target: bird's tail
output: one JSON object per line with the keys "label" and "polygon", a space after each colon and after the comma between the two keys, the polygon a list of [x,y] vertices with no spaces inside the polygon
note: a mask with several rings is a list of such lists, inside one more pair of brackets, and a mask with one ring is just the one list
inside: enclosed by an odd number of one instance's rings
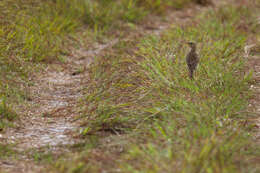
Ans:
{"label": "bird's tail", "polygon": [[193,70],[189,70],[189,75],[190,79],[193,79]]}

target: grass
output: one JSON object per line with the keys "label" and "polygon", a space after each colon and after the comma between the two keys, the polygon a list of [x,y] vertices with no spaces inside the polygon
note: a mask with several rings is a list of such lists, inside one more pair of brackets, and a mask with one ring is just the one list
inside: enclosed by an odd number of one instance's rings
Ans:
{"label": "grass", "polygon": [[[243,77],[246,81],[241,84],[237,84],[238,80],[232,76],[239,76],[236,72],[243,69],[243,61],[237,60],[239,54],[243,56],[243,46],[247,37],[239,32],[234,32],[235,28],[233,25],[239,18],[234,18],[227,24],[220,25],[218,18],[215,14],[220,12],[215,12],[212,14],[209,12],[202,17],[207,18],[202,25],[195,24],[184,29],[176,27],[164,35],[160,38],[152,36],[149,38],[144,38],[138,46],[139,50],[135,51],[135,55],[131,56],[125,53],[130,48],[136,43],[119,43],[115,47],[116,51],[107,56],[97,60],[97,64],[94,65],[91,72],[91,79],[93,83],[87,87],[86,91],[87,113],[88,122],[93,119],[95,123],[101,123],[116,122],[121,123],[125,121],[130,125],[129,121],[134,123],[144,116],[147,120],[147,113],[159,114],[163,108],[156,109],[157,106],[150,104],[157,104],[161,105],[162,100],[175,102],[177,108],[185,102],[192,101],[191,105],[198,98],[204,98],[212,99],[210,95],[222,96],[223,98],[218,102],[220,103],[227,98],[236,98],[236,96],[230,97],[230,94],[240,93],[237,91],[247,86],[248,77]],[[185,55],[187,50],[183,44],[184,40],[193,40],[202,43],[198,45],[200,52],[202,66],[199,68],[196,81],[187,80],[186,75]],[[230,13],[233,9],[219,9],[223,15]],[[228,38],[224,38],[225,34],[230,34]],[[220,73],[227,70],[226,74]],[[178,99],[177,103],[174,99]],[[235,84],[234,89],[232,84]]]}
{"label": "grass", "polygon": [[[252,134],[255,125],[246,123],[249,116],[245,111],[251,94],[249,88],[251,81],[251,73],[244,70],[246,62],[243,56],[243,50],[249,35],[258,33],[259,27],[255,23],[256,6],[230,5],[216,10],[210,10],[194,19],[192,24],[184,26],[174,26],[161,36],[148,36],[137,40],[123,41],[118,42],[105,56],[98,57],[90,69],[90,79],[85,90],[85,96],[81,103],[83,131],[81,135],[86,137],[86,143],[75,146],[76,150],[66,155],[68,159],[61,159],[57,161],[53,153],[48,153],[35,151],[30,156],[35,162],[51,164],[47,172],[100,172],[104,170],[110,172],[211,172],[256,172],[260,170],[255,160],[260,156],[260,148],[253,143]],[[30,73],[41,64],[61,60],[60,56],[68,53],[68,45],[71,37],[82,36],[82,29],[89,34],[83,36],[91,43],[96,35],[100,35],[102,39],[120,31],[123,27],[141,23],[150,13],[162,14],[169,9],[177,9],[182,8],[193,0],[123,0],[119,1],[111,0],[99,0],[95,1],[85,0],[59,0],[37,1],[29,0],[25,2],[6,0],[0,2],[0,112],[0,131],[10,124],[18,116],[12,108],[12,104],[28,97],[23,88],[30,84],[27,79]],[[193,81],[188,79],[185,58],[188,49],[184,42],[189,40],[197,42],[200,58],[200,64],[197,70]],[[16,153],[8,146],[0,144],[0,154],[8,157]],[[203,1],[194,0],[197,4]]]}
{"label": "grass", "polygon": [[46,153],[41,151],[37,152],[37,151],[33,153],[31,157],[32,157],[35,162],[40,163],[40,162],[45,163],[52,163],[54,159],[53,153],[50,152]]}
{"label": "grass", "polygon": [[185,3],[177,0],[170,3],[169,1],[158,1],[150,0],[145,3],[143,1],[131,0],[116,1],[108,0],[99,0],[94,2],[86,0],[74,0],[70,1],[62,0],[44,2],[40,0],[36,1],[32,1],[32,0],[24,2],[7,0],[0,3],[1,10],[1,16],[4,20],[1,21],[1,43],[2,53],[13,51],[13,56],[18,56],[27,61],[41,61],[55,58],[62,49],[61,48],[64,43],[64,36],[74,32],[81,26],[86,25],[91,28],[95,29],[102,28],[108,28],[114,26],[121,20],[128,22],[135,22],[139,21],[151,11],[156,10],[158,11],[160,7],[165,7],[162,11],[166,10],[166,5],[182,4],[177,6],[183,7]]}
{"label": "grass", "polygon": [[9,157],[16,157],[16,154],[17,152],[11,148],[14,146],[5,144],[0,144],[0,159],[5,159]]}
{"label": "grass", "polygon": [[4,98],[3,97],[0,101],[1,101],[0,106],[0,131],[3,130],[4,130],[4,128],[8,126],[9,127],[13,126],[12,121],[13,120],[17,117],[17,116],[16,112],[13,111],[11,107],[7,104]]}
{"label": "grass", "polygon": [[[260,170],[255,160],[260,156],[260,148],[253,141],[253,124],[245,123],[250,116],[245,112],[251,94],[249,87],[252,81],[250,72],[245,71],[244,47],[250,33],[256,31],[259,26],[253,24],[255,20],[254,11],[257,7],[238,5],[229,5],[215,10],[210,10],[196,18],[190,26],[174,26],[160,37],[156,36],[149,36],[136,41],[120,42],[105,56],[98,58],[91,68],[89,84],[86,88],[86,97],[82,101],[83,112],[81,117],[82,124],[87,127],[83,131],[87,141],[89,136],[105,133],[95,144],[95,148],[88,148],[74,154],[74,158],[67,161],[62,159],[56,163],[49,169],[54,172],[100,172],[104,170],[111,172],[197,172],[256,172]],[[195,75],[195,80],[189,80],[185,60],[185,56],[188,50],[184,42],[190,40],[197,42],[200,58],[200,63]],[[103,142],[107,139],[110,140],[109,144]],[[107,133],[118,134],[112,135],[107,137]],[[240,26],[247,26],[246,31]]]}
{"label": "grass", "polygon": [[62,56],[69,54],[69,46],[74,38],[79,41],[82,36],[82,32],[88,33],[85,37],[84,42],[94,42],[93,38],[99,35],[105,38],[118,30],[125,23],[131,22],[135,23],[139,22],[151,13],[161,13],[170,7],[181,8],[190,1],[182,2],[178,0],[173,1],[161,0],[160,1],[150,0],[145,3],[138,0],[125,0],[121,1],[107,0],[89,1],[91,0],[55,0],[57,1],[50,0],[46,1],[40,0],[29,0],[25,2],[17,0],[6,0],[0,2],[0,95],[6,98],[5,104],[9,106],[30,98],[24,88],[32,84],[27,80],[32,71],[38,70],[42,63],[50,63],[54,61],[62,61]]}

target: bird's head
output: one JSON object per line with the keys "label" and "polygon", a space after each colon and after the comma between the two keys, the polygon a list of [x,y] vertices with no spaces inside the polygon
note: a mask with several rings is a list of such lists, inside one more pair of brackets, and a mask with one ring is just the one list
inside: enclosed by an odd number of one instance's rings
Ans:
{"label": "bird's head", "polygon": [[193,49],[197,48],[196,47],[196,43],[190,41],[186,43]]}

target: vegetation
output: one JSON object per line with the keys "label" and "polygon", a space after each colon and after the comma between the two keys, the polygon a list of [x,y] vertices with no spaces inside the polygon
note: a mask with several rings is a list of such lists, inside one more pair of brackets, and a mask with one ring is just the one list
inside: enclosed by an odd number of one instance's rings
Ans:
{"label": "vegetation", "polygon": [[15,103],[17,99],[20,102],[25,99],[29,99],[28,93],[23,90],[28,85],[32,85],[28,80],[28,74],[38,69],[40,62],[52,62],[60,59],[61,56],[69,52],[68,46],[74,39],[70,39],[70,37],[78,39],[76,33],[82,33],[82,30],[87,30],[88,34],[86,40],[92,40],[97,35],[118,29],[124,22],[137,22],[144,18],[147,14],[154,12],[163,13],[169,6],[180,8],[186,4],[186,1],[182,1],[176,0],[171,2],[166,0],[160,1],[150,0],[146,2],[135,0],[125,0],[121,1],[107,0],[89,1],[91,0],[50,0],[46,1],[40,0],[30,0],[26,1],[12,0],[5,0],[0,2],[0,98],[4,97],[7,105]]}
{"label": "vegetation", "polygon": [[11,156],[15,156],[16,152],[16,150],[15,152],[12,148],[11,150],[11,145],[8,145],[0,144],[0,150],[1,160],[3,158],[7,158]]}
{"label": "vegetation", "polygon": [[0,100],[1,101],[0,106],[0,131],[4,129],[5,126],[12,126],[12,125],[11,121],[17,117],[17,114],[11,110],[13,109],[9,108],[11,107],[7,105],[4,99],[2,100]]}
{"label": "vegetation", "polygon": [[[245,62],[243,49],[249,33],[256,31],[258,26],[253,24],[255,20],[254,12],[247,7],[231,5],[213,11],[211,10],[197,17],[193,24],[183,27],[175,26],[160,37],[152,35],[139,40],[135,49],[136,41],[120,42],[105,56],[98,58],[90,69],[91,83],[86,89],[86,97],[82,101],[82,105],[86,105],[81,117],[86,127],[82,134],[86,136],[87,142],[90,136],[111,133],[116,135],[95,141],[92,146],[75,155],[72,165],[71,159],[69,166],[65,161],[61,160],[54,165],[53,171],[64,172],[100,172],[104,170],[112,172],[256,172],[260,169],[253,160],[259,156],[259,147],[252,143],[252,125],[245,125],[249,115],[245,113],[250,95],[249,86],[252,81],[250,72],[245,72]],[[185,62],[185,55],[187,51],[186,40],[191,40],[197,42],[200,56],[200,64],[195,76],[195,80],[190,80],[187,75],[187,68]],[[111,141],[108,146],[104,142],[107,138]],[[246,26],[247,30],[242,29],[241,25]]]}
{"label": "vegetation", "polygon": [[[38,164],[47,164],[48,168],[42,172],[100,172],[104,170],[108,172],[180,172],[184,173],[195,172],[207,173],[234,172],[246,172],[255,173],[260,171],[256,159],[260,157],[260,149],[253,140],[253,134],[254,124],[250,124],[246,121],[253,116],[246,113],[249,99],[252,94],[249,88],[252,83],[252,72],[246,70],[246,61],[244,57],[244,48],[250,36],[259,34],[259,27],[256,23],[257,12],[260,0],[246,4],[237,3],[209,10],[195,17],[189,25],[174,25],[160,36],[151,35],[136,39],[122,39],[103,55],[96,58],[89,69],[89,76],[84,96],[80,101],[79,107],[81,111],[78,118],[83,127],[80,135],[86,142],[67,147],[72,152],[64,153],[60,157],[44,148],[40,151],[27,151],[26,155]],[[192,2],[203,4],[210,1],[191,0],[44,0],[5,0],[0,2],[0,131],[10,124],[19,115],[12,109],[12,105],[29,98],[24,88],[29,85],[34,85],[28,81],[29,74],[40,67],[59,61],[61,56],[69,54],[71,44],[75,42],[84,42],[87,48],[91,42],[104,40],[113,37],[121,37],[128,34],[128,27],[135,25],[140,25],[149,14],[166,15],[168,9],[180,9]],[[185,58],[188,50],[187,41],[193,41],[197,43],[200,57],[200,62],[193,81],[189,79]],[[16,154],[12,146],[0,144],[0,155],[10,157]],[[83,34],[86,39],[82,40]]]}
{"label": "vegetation", "polygon": [[164,12],[166,8],[172,6],[178,8],[182,7],[186,1],[170,1],[166,0],[162,1],[148,0],[146,2],[134,0],[124,0],[122,1],[106,0],[91,1],[87,0],[73,0],[69,1],[65,0],[48,0],[47,2],[39,0],[35,1],[31,0],[25,2],[5,0],[0,3],[1,11],[0,15],[2,20],[1,21],[1,52],[3,57],[4,57],[11,53],[16,58],[22,59],[26,61],[40,61],[48,59],[55,58],[58,54],[64,41],[61,39],[66,35],[74,31],[84,24],[94,29],[107,28],[116,25],[119,20],[136,22],[143,18],[150,11],[157,11]]}

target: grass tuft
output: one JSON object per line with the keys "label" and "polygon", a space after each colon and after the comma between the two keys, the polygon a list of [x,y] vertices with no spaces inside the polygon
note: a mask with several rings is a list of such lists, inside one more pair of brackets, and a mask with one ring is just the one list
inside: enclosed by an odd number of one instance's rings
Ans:
{"label": "grass tuft", "polygon": [[1,101],[0,106],[0,131],[4,129],[7,126],[13,126],[11,122],[13,121],[11,120],[14,120],[17,116],[16,112],[14,112],[10,106],[6,103],[5,98],[1,98],[0,101]]}

